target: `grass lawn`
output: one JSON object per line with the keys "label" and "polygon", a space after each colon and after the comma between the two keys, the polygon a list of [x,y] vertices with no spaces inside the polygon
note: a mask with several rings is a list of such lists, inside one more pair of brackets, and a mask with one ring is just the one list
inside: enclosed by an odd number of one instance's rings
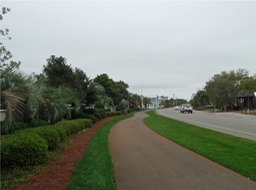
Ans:
{"label": "grass lawn", "polygon": [[126,118],[129,116],[123,116],[107,123],[99,129],[92,139],[89,143],[86,151],[82,159],[76,166],[71,180],[66,188],[68,190],[77,190],[81,189],[86,190],[86,189],[91,190],[115,190],[116,186],[114,180],[113,166],[112,159],[109,148],[109,136],[110,128],[115,124],[121,120]]}
{"label": "grass lawn", "polygon": [[202,128],[196,126],[171,119],[158,115],[154,111],[150,111],[146,113],[151,117],[144,118],[144,123],[150,128],[161,135],[191,150],[207,158],[212,160],[217,163],[224,166],[253,180],[256,180],[256,142],[254,141],[232,136],[206,129]]}

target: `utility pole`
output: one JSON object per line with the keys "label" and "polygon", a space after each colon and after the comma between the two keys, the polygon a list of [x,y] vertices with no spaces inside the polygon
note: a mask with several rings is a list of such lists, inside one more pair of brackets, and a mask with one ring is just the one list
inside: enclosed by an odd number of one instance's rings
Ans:
{"label": "utility pole", "polygon": [[175,99],[174,101],[175,97],[175,94],[173,94],[173,107],[175,107],[175,101],[174,103]]}
{"label": "utility pole", "polygon": [[144,106],[143,105],[143,95],[142,84],[142,80],[141,82],[141,108],[142,110]]}

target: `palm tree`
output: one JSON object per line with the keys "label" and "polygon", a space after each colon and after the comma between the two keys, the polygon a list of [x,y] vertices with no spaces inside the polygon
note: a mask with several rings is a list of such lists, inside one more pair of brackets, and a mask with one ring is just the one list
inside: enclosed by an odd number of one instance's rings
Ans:
{"label": "palm tree", "polygon": [[71,109],[76,109],[76,110],[80,109],[81,105],[81,104],[80,100],[78,96],[71,88],[64,86],[59,86],[58,88],[47,85],[46,82],[45,78],[41,76],[42,77],[39,76],[31,89],[31,95],[30,95],[27,103],[28,103],[29,110],[30,108],[32,115],[33,113],[32,118],[35,120],[42,119],[46,120],[51,123],[54,123],[60,120],[65,117],[70,118],[71,116]]}
{"label": "palm tree", "polygon": [[67,105],[71,104],[76,105],[75,109],[79,109],[81,104],[79,99],[73,91],[73,90],[67,87],[61,86],[59,88],[55,88],[47,86],[43,77],[36,79],[32,76],[27,76],[18,70],[20,64],[12,63],[8,65],[0,65],[0,72],[1,76],[0,80],[1,88],[1,105],[0,109],[5,110],[6,116],[5,120],[1,124],[1,133],[9,133],[11,124],[17,121],[24,121],[28,123],[35,121],[41,118],[47,120],[52,123],[60,120],[65,116],[69,117],[71,113],[69,108]]}
{"label": "palm tree", "polygon": [[30,84],[31,78],[28,77],[18,70],[19,64],[12,62],[14,63],[12,63],[8,65],[0,65],[0,72],[1,76],[0,80],[1,88],[1,105],[0,109],[5,111],[6,115],[5,122],[2,123],[1,128],[1,132],[8,132],[9,130],[10,123],[18,119],[21,119],[23,115],[24,111],[26,107],[25,101],[28,91],[28,84]]}

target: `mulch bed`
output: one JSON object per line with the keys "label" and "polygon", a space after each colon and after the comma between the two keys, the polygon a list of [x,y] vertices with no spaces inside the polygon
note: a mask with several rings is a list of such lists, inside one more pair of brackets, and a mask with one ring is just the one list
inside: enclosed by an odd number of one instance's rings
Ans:
{"label": "mulch bed", "polygon": [[103,126],[107,122],[112,120],[116,117],[110,117],[101,120],[94,124],[90,129],[85,132],[82,132],[72,137],[72,145],[66,148],[63,152],[58,160],[49,163],[47,169],[41,172],[24,183],[14,187],[9,188],[8,190],[63,190],[71,179],[73,170],[77,162],[82,159],[82,157],[90,140],[99,128]]}

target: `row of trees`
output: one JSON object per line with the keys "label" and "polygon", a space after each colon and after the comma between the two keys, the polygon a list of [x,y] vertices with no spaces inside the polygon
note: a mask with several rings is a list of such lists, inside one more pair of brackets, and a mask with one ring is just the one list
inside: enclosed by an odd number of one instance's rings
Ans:
{"label": "row of trees", "polygon": [[78,68],[73,69],[67,62],[64,57],[57,57],[52,55],[47,61],[47,64],[43,66],[43,71],[41,74],[28,76],[23,73],[19,70],[20,63],[3,61],[5,63],[0,65],[1,77],[1,110],[6,110],[6,119],[4,124],[8,130],[8,125],[13,121],[20,121],[28,123],[33,123],[38,120],[45,120],[51,123],[54,123],[64,118],[74,118],[85,114],[87,109],[92,107],[101,108],[115,108],[121,111],[126,111],[128,108],[133,110],[138,109],[141,104],[141,97],[136,94],[129,94],[128,89],[129,85],[122,81],[117,82],[112,79],[106,74],[102,74],[93,79],[89,79],[84,71]]}
{"label": "row of trees", "polygon": [[236,97],[239,92],[251,93],[256,92],[256,75],[250,77],[248,71],[244,69],[239,69],[236,71],[232,70],[228,72],[224,71],[219,74],[215,74],[210,80],[206,82],[204,89],[199,90],[194,94],[192,98],[191,103],[194,107],[201,108],[208,106],[225,110],[229,107],[237,106],[237,99]]}
{"label": "row of trees", "polygon": [[[84,71],[78,68],[73,68],[67,64],[67,59],[61,56],[57,57],[53,55],[47,59],[46,65],[44,65],[42,73],[38,75],[27,75],[20,71],[19,68],[21,63],[13,61],[11,52],[7,50],[1,39],[0,46],[0,67],[1,103],[0,108],[2,117],[5,112],[5,120],[1,124],[1,133],[5,130],[8,132],[9,127],[14,122],[20,121],[32,124],[41,119],[49,122],[54,123],[64,118],[70,118],[79,117],[85,114],[87,109],[92,107],[101,108],[116,108],[125,112],[128,108],[132,110],[138,109],[141,105],[141,96],[128,93],[128,84],[122,81],[115,81],[106,74],[102,74],[93,79],[88,78]],[[0,28],[0,37],[7,40],[11,39],[9,35],[9,30]],[[10,10],[9,8],[0,6],[0,22]]]}

